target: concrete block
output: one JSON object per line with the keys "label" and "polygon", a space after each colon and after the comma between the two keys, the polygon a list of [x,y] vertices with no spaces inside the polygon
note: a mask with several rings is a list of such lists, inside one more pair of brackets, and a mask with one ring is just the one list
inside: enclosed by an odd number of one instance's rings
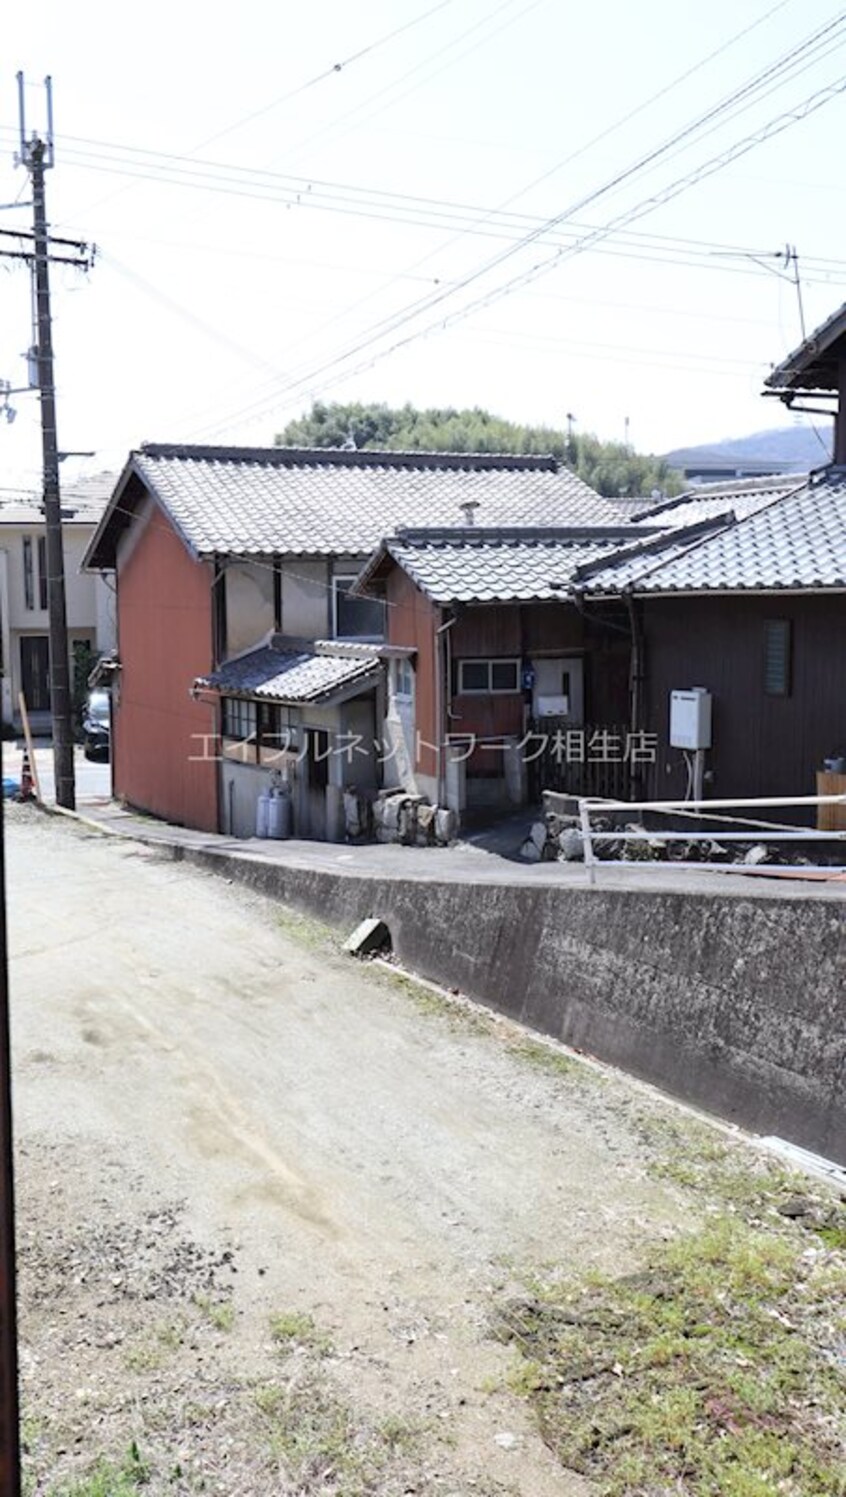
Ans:
{"label": "concrete block", "polygon": [[351,954],[361,957],[366,956],[390,946],[391,942],[390,933],[386,924],[378,918],[371,917],[361,921],[344,944],[344,950]]}

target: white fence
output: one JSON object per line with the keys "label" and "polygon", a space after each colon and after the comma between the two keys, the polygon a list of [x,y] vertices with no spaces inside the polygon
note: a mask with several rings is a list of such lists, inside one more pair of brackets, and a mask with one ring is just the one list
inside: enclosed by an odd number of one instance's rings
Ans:
{"label": "white fence", "polygon": [[[601,842],[636,842],[663,843],[708,840],[723,843],[738,842],[755,844],[846,841],[846,830],[824,830],[814,827],[788,827],[774,823],[717,814],[721,811],[791,807],[846,806],[846,795],[690,801],[616,801],[591,797],[579,797],[578,804],[585,867],[591,884],[595,883],[597,867],[621,868],[618,860],[598,860],[594,846]],[[720,830],[709,833],[688,829],[628,830],[621,827],[611,831],[598,831],[591,826],[591,816],[612,813],[646,812],[720,822]],[[626,868],[651,869],[678,868],[692,870],[717,869],[721,872],[751,875],[789,875],[790,866],[731,864],[704,860],[688,861],[633,859],[625,862]],[[806,864],[796,866],[796,873],[846,873],[846,866]],[[722,830],[727,824],[744,830]]]}

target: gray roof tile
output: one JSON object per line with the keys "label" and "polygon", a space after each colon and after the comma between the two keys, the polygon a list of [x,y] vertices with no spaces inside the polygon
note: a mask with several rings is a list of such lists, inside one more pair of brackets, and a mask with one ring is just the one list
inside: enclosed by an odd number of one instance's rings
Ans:
{"label": "gray roof tile", "polygon": [[808,473],[797,475],[781,475],[700,485],[673,499],[663,501],[639,513],[639,523],[655,522],[675,529],[733,513],[740,520],[775,500],[804,487],[808,481]]}
{"label": "gray roof tile", "polygon": [[803,489],[774,501],[758,511],[696,541],[669,538],[668,548],[657,556],[654,550],[636,566],[630,561],[601,569],[585,580],[585,591],[609,593],[628,587],[638,594],[714,591],[760,591],[792,589],[817,591],[829,588],[846,589],[846,469],[833,467],[813,476]]}
{"label": "gray roof tile", "polygon": [[467,527],[462,530],[407,533],[386,541],[385,550],[433,601],[440,604],[454,603],[511,602],[551,599],[566,596],[576,568],[612,553],[638,534],[634,527],[626,526],[610,530],[554,530],[520,535],[519,530],[487,531]]}
{"label": "gray roof tile", "polygon": [[371,678],[375,680],[381,669],[377,651],[362,652],[359,657],[348,654],[321,654],[308,651],[288,651],[266,646],[225,664],[203,680],[204,684],[219,690],[222,694],[246,696],[292,705],[325,701],[349,686],[359,682],[363,685]]}
{"label": "gray roof tile", "polygon": [[169,512],[185,540],[200,554],[366,554],[385,536],[408,524],[460,524],[463,504],[474,503],[479,524],[544,525],[616,523],[620,518],[613,505],[552,459],[530,457],[329,451],[325,450],[168,448],[151,446],[131,455],[131,467]]}

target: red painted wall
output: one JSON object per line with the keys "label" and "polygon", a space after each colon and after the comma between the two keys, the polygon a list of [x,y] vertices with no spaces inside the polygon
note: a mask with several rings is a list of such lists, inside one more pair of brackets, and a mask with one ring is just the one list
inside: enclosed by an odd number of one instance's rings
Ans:
{"label": "red painted wall", "polygon": [[204,753],[203,736],[214,733],[214,715],[210,704],[192,701],[188,693],[195,678],[211,670],[211,566],[193,559],[163,513],[156,507],[148,517],[135,522],[141,529],[123,564],[118,564],[118,646],[122,667],[118,701],[114,713],[114,791],[131,805],[177,823],[208,831],[218,831],[217,774],[213,742],[209,741],[209,759],[196,761]]}
{"label": "red painted wall", "polygon": [[399,567],[392,567],[387,582],[388,643],[416,648],[415,701],[416,705],[417,751],[415,769],[422,774],[435,776],[438,772],[438,757],[434,747],[438,741],[437,708],[437,637],[435,632],[441,621],[440,612]]}

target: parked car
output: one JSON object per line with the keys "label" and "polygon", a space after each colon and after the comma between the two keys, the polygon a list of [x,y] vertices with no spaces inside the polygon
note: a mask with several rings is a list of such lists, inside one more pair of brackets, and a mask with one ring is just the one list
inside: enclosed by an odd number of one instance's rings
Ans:
{"label": "parked car", "polygon": [[92,690],[87,697],[82,719],[83,742],[85,756],[89,759],[110,757],[110,702],[109,693],[103,690]]}

